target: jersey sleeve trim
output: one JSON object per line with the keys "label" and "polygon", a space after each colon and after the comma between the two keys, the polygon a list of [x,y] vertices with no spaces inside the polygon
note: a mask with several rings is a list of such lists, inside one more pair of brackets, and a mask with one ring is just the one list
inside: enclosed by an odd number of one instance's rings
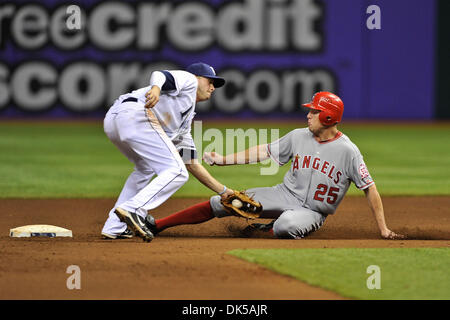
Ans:
{"label": "jersey sleeve trim", "polygon": [[360,190],[364,190],[375,184],[374,180],[373,182],[372,180],[371,182],[365,185],[360,187],[358,186],[356,187]]}
{"label": "jersey sleeve trim", "polygon": [[188,163],[192,160],[198,159],[197,151],[194,149],[184,147],[179,150],[179,153],[184,162],[184,163]]}
{"label": "jersey sleeve trim", "polygon": [[161,71],[164,75],[165,75],[166,79],[162,87],[161,88],[162,91],[172,91],[177,89],[176,86],[174,78],[171,73],[165,70]]}

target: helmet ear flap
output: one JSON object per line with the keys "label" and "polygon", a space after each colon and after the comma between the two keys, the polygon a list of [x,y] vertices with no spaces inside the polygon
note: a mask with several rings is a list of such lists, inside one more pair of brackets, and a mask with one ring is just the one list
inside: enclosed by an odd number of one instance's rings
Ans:
{"label": "helmet ear flap", "polygon": [[335,122],[333,118],[333,117],[328,110],[323,110],[325,111],[320,112],[319,117],[319,119],[322,124],[322,125],[326,125],[326,126],[334,124]]}

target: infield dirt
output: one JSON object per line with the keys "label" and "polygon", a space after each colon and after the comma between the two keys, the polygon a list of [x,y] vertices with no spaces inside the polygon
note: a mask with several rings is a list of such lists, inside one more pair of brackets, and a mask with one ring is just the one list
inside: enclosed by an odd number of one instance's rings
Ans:
{"label": "infield dirt", "polygon": [[[307,285],[290,277],[284,276],[226,254],[230,249],[259,248],[410,247],[450,247],[450,197],[383,197],[387,223],[392,230],[408,235],[408,240],[380,240],[375,221],[368,208],[365,197],[346,197],[334,216],[328,217],[323,227],[317,232],[302,240],[283,240],[273,239],[267,234],[251,234],[246,232],[247,220],[232,217],[212,220],[202,224],[181,226],[165,230],[150,243],[145,243],[139,238],[120,240],[101,240],[100,232],[110,207],[114,205],[114,199],[68,199],[48,200],[0,199],[0,299],[157,299],[165,300],[180,299],[195,300],[236,299],[240,300],[265,299],[295,300],[300,299],[344,299],[335,293]],[[9,238],[9,229],[27,224],[51,224],[72,229],[74,238]],[[169,200],[152,214],[159,218],[207,199],[178,199]],[[79,265],[81,272],[81,290],[69,290],[65,283],[71,275],[65,272],[70,265]]]}

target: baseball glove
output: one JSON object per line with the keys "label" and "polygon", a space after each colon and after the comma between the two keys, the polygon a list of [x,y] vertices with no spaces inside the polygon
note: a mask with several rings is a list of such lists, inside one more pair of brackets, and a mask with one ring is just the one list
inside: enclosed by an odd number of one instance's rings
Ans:
{"label": "baseball glove", "polygon": [[[255,219],[259,217],[262,210],[262,205],[258,202],[254,201],[252,197],[251,197],[244,191],[234,191],[234,194],[231,195],[224,199],[221,199],[221,202],[227,212],[231,214],[239,217],[243,217],[249,219]],[[239,200],[233,202],[234,200]]]}

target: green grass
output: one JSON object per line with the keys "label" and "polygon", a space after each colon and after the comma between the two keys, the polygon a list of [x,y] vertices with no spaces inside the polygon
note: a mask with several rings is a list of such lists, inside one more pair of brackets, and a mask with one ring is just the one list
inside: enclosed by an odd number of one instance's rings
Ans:
{"label": "green grass", "polygon": [[[371,299],[402,300],[432,300],[450,299],[450,275],[448,271],[450,267],[450,248],[420,248],[414,249],[406,248],[360,249],[257,249],[233,250],[227,253],[250,262],[258,264],[276,272],[293,277],[309,284],[333,291],[345,297],[356,299],[373,300]],[[374,284],[373,271],[368,272],[367,268],[372,265],[380,267],[380,289],[368,289],[367,283]]]}
{"label": "green grass", "polygon": [[[21,123],[0,122],[0,198],[39,198],[116,197],[134,166],[107,140],[100,121],[96,123]],[[450,189],[450,149],[447,144],[450,139],[450,126],[436,125],[399,126],[391,124],[385,126],[375,125],[357,125],[347,124],[340,127],[359,147],[382,195],[450,195]],[[260,175],[260,169],[271,165],[243,165],[223,167],[207,167],[213,176],[231,188],[240,189],[275,185],[282,182],[283,177],[289,166],[281,167],[276,175]],[[293,124],[280,123],[262,124],[229,123],[225,124],[215,123],[211,126],[224,132],[228,128],[279,129],[280,136],[297,127]],[[208,196],[213,193],[192,177],[174,196],[178,197],[191,197]],[[349,189],[349,194],[363,194],[353,186]],[[208,129],[207,122],[203,123],[203,133]],[[204,141],[203,149],[212,142]],[[301,122],[299,128],[305,125]]]}

